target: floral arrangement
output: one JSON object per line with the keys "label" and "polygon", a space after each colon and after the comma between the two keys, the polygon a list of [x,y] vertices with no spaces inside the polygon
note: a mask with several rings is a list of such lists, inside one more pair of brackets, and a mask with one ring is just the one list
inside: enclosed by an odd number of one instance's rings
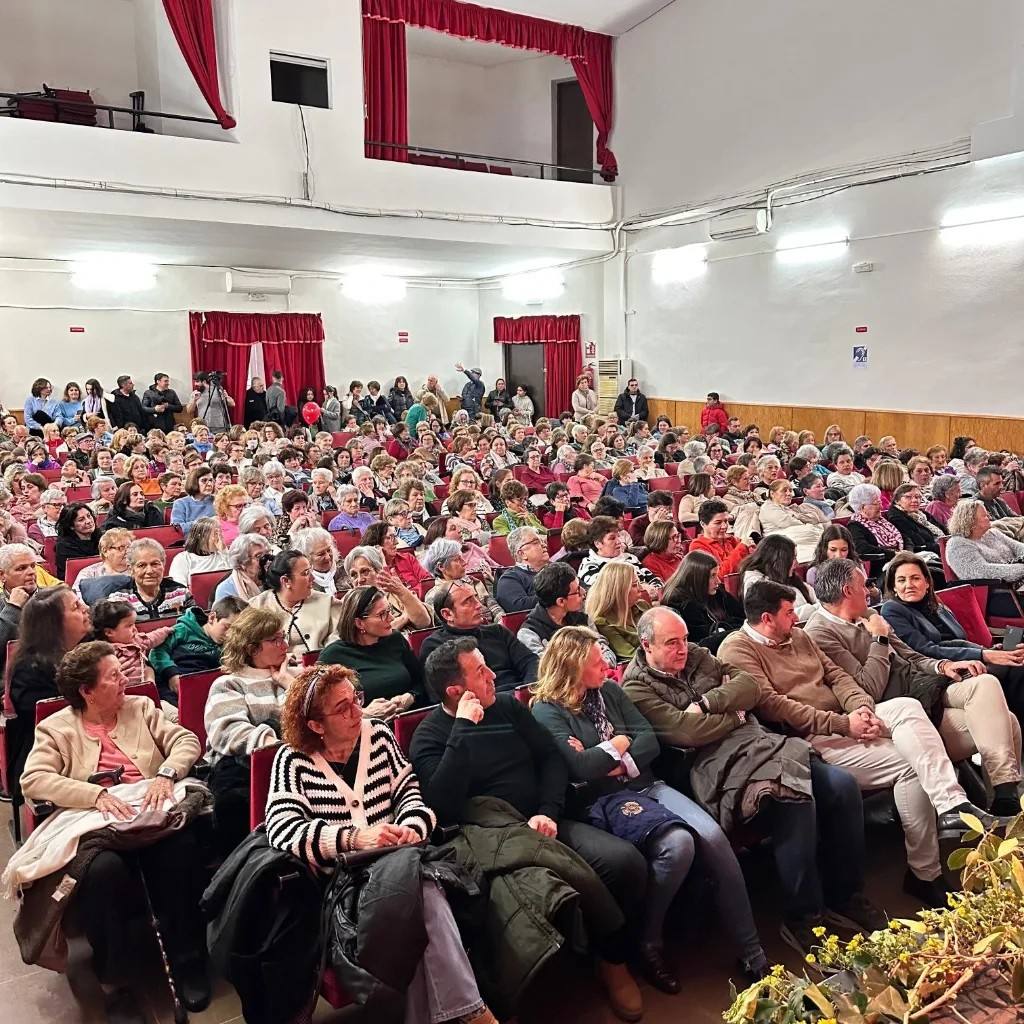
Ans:
{"label": "floral arrangement", "polygon": [[949,894],[946,908],[921,910],[914,919],[893,919],[887,929],[845,941],[818,928],[820,943],[805,959],[823,975],[818,982],[788,971],[781,965],[774,966],[769,976],[737,994],[722,1018],[729,1024],[905,1024],[1016,1024],[1024,1019],[1024,829],[1024,799],[1021,813],[1008,825],[1004,836],[985,832],[980,820],[970,814],[961,815],[968,827],[963,846],[950,854],[949,869],[961,872],[962,891]]}

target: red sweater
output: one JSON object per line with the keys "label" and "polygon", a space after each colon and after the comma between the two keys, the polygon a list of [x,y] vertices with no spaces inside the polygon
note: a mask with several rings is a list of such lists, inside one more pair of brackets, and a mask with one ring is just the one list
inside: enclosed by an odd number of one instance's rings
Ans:
{"label": "red sweater", "polygon": [[720,575],[724,576],[736,572],[740,563],[749,554],[751,549],[733,537],[726,537],[724,541],[716,542],[701,535],[690,542],[688,551],[700,550],[710,554],[720,562]]}
{"label": "red sweater", "polygon": [[725,408],[720,403],[710,407],[706,405],[702,408],[700,420],[702,431],[710,423],[714,422],[719,426],[719,435],[724,435],[727,429],[729,417]]}

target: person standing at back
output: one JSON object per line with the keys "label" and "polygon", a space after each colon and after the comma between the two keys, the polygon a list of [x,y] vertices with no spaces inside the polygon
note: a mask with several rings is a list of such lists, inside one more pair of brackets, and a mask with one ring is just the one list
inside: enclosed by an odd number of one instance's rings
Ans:
{"label": "person standing at back", "polygon": [[135,385],[130,375],[122,375],[117,378],[118,389],[113,393],[112,400],[108,404],[110,426],[115,429],[124,427],[133,422],[141,430],[147,426],[149,419],[135,391]]}
{"label": "person standing at back", "polygon": [[[153,387],[147,389],[142,398],[142,408],[151,415],[151,426],[166,433],[171,432],[175,426],[174,414],[182,411],[183,407],[176,393],[169,385],[169,376],[164,373],[157,373],[154,377]],[[149,422],[140,426],[150,426]]]}
{"label": "person standing at back", "polygon": [[708,392],[706,402],[701,412],[701,427],[703,432],[709,424],[717,424],[719,434],[723,436],[727,435],[730,421],[727,411],[720,401],[720,395],[716,392]]}
{"label": "person standing at back", "polygon": [[642,420],[647,421],[649,413],[647,397],[640,392],[638,380],[632,377],[628,382],[626,390],[618,396],[614,407],[614,411],[620,425],[624,425],[628,422]]}
{"label": "person standing at back", "polygon": [[286,397],[283,382],[284,378],[282,371],[273,371],[271,385],[266,390],[266,420],[286,426]]}
{"label": "person standing at back", "polygon": [[268,413],[266,385],[261,377],[252,377],[250,388],[246,391],[243,424],[247,428],[257,421],[266,421]]}

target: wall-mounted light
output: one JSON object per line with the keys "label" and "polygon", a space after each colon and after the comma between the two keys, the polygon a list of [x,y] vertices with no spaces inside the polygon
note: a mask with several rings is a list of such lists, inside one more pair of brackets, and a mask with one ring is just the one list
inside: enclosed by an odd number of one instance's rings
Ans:
{"label": "wall-mounted light", "polygon": [[563,272],[556,269],[547,269],[506,277],[502,283],[503,297],[507,300],[526,304],[542,302],[558,298],[563,294],[565,285]]}
{"label": "wall-mounted light", "polygon": [[658,286],[684,282],[702,276],[707,270],[707,247],[700,244],[694,244],[677,248],[658,251],[653,256],[651,269],[652,279]]}
{"label": "wall-mounted light", "polygon": [[407,290],[406,282],[403,278],[392,277],[368,271],[357,271],[348,274],[342,279],[341,289],[346,298],[366,304],[373,305],[393,304],[404,300]]}
{"label": "wall-mounted light", "polygon": [[780,261],[790,263],[811,262],[838,257],[846,251],[849,243],[847,231],[840,229],[828,229],[818,231],[800,232],[782,236],[776,246],[776,256]]}
{"label": "wall-mounted light", "polygon": [[111,254],[91,256],[74,264],[71,280],[74,286],[82,289],[127,292],[144,290],[154,286],[156,278],[156,269],[152,264],[132,255]]}
{"label": "wall-mounted light", "polygon": [[942,218],[940,236],[944,241],[961,244],[992,244],[1024,238],[1024,202],[1020,200],[952,209]]}

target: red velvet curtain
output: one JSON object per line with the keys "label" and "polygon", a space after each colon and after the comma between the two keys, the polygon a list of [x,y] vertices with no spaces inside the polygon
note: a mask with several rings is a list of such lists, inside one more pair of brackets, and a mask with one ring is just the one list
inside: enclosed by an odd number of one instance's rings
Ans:
{"label": "red velvet curtain", "polygon": [[[571,61],[592,118],[598,131],[597,156],[603,178],[610,181],[617,176],[617,163],[608,143],[613,125],[613,94],[612,40],[609,36],[584,30],[580,27],[452,0],[362,0],[364,28],[364,76],[368,74],[366,22],[395,25],[408,24],[464,38],[492,42],[507,46],[555,55]],[[367,103],[367,131],[383,127],[375,124],[369,101],[375,90],[368,85],[366,89]],[[389,93],[394,89],[387,78],[377,78],[377,87]],[[367,134],[367,138],[376,141],[399,141],[382,135]],[[373,74],[388,74],[388,69],[377,63]],[[405,89],[403,56],[402,92]],[[404,130],[402,142],[408,137]]]}
{"label": "red velvet curtain", "polygon": [[393,143],[399,146],[408,145],[407,90],[407,57],[405,24],[400,21],[394,22],[366,17],[362,19],[363,45],[364,111],[364,138],[366,142],[365,155],[370,158],[408,162],[408,150],[370,143]]}
{"label": "red velvet curtain", "polygon": [[545,407],[548,417],[552,419],[565,411],[571,411],[571,397],[577,379],[582,371],[582,349],[578,340],[574,343],[545,343]]}
{"label": "red velvet curtain", "polygon": [[557,343],[581,342],[581,319],[579,314],[560,316],[527,316],[516,318],[494,317],[494,339],[496,343],[511,344],[551,342]]}
{"label": "red velvet curtain", "polygon": [[494,341],[503,344],[544,344],[545,378],[545,411],[552,418],[571,408],[571,396],[576,380],[582,371],[581,318],[579,314],[558,316],[527,316],[516,318],[494,317]]}
{"label": "red velvet curtain", "polygon": [[162,0],[169,23],[185,61],[213,114],[224,129],[234,128],[237,122],[224,108],[220,93],[212,0]]}
{"label": "red velvet curtain", "polygon": [[252,344],[261,344],[266,375],[268,380],[274,370],[281,370],[285,376],[284,384],[288,403],[294,405],[301,388],[309,386],[315,389],[319,400],[325,381],[323,358],[324,331],[320,314],[259,314],[216,312],[191,312],[190,317],[190,345],[193,373],[203,370],[220,370],[226,373],[226,389],[236,401],[232,419],[240,423],[244,407],[244,396],[248,386],[248,369]]}

